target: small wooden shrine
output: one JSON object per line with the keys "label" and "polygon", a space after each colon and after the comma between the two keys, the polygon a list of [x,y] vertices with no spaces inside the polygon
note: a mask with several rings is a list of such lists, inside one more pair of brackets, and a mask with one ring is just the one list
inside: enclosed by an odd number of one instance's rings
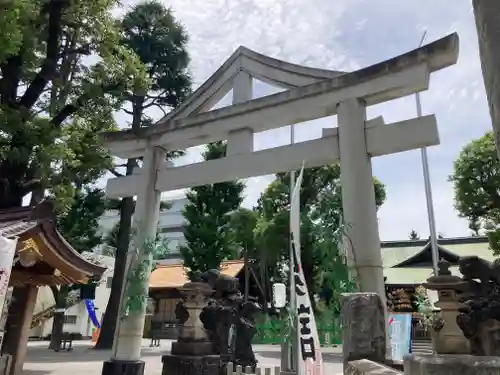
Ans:
{"label": "small wooden shrine", "polygon": [[0,210],[0,235],[9,238],[18,238],[17,246],[8,286],[14,287],[5,327],[5,335],[2,345],[2,356],[10,355],[9,367],[5,373],[9,375],[21,375],[34,307],[36,300],[39,286],[57,286],[71,284],[86,284],[89,280],[100,279],[105,269],[84,259],[63,237],[56,228],[56,217],[52,203],[47,200],[34,207],[26,207],[4,210]]}
{"label": "small wooden shrine", "polygon": [[[166,265],[158,265],[151,275],[149,282],[149,296],[152,302],[145,326],[145,337],[149,337],[151,331],[156,331],[156,338],[175,339],[177,336],[178,323],[175,312],[176,306],[180,299],[181,295],[179,288],[189,281],[185,269],[182,264],[168,264]],[[261,296],[260,287],[252,267],[248,267],[248,275],[245,275],[246,270],[244,260],[234,260],[230,261],[222,262],[220,270],[222,274],[229,276],[238,278],[240,284],[241,292],[244,293],[245,283],[248,282],[249,296]]]}

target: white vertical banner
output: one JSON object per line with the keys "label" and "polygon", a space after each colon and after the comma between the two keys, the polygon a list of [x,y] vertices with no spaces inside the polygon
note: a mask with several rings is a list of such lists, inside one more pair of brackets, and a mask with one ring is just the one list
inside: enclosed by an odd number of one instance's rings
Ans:
{"label": "white vertical banner", "polygon": [[9,239],[0,235],[0,312],[2,311],[5,301],[7,293],[10,277],[12,267],[16,248],[18,240],[17,238],[13,239]]}
{"label": "white vertical banner", "polygon": [[290,212],[290,219],[291,237],[294,257],[293,261],[296,298],[297,330],[297,375],[323,375],[323,364],[318,333],[314,315],[301,263],[300,250],[300,192],[303,176],[304,166],[303,166],[297,179],[292,194]]}
{"label": "white vertical banner", "polygon": [[6,319],[6,316],[3,315],[8,313],[4,307],[8,290],[9,282],[18,239],[17,237],[13,239],[9,239],[0,235],[0,323],[0,346],[2,345],[4,334],[4,327]]}

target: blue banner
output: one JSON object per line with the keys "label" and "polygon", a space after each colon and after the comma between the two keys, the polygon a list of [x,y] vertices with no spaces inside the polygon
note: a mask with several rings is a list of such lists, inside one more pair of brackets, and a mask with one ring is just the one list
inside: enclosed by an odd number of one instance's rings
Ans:
{"label": "blue banner", "polygon": [[392,353],[391,358],[394,361],[403,361],[404,356],[410,354],[411,348],[412,313],[394,313],[389,315],[389,336],[391,349]]}
{"label": "blue banner", "polygon": [[86,306],[89,316],[93,324],[96,328],[100,329],[100,324],[97,318],[93,301],[88,299],[84,299],[84,302]]}

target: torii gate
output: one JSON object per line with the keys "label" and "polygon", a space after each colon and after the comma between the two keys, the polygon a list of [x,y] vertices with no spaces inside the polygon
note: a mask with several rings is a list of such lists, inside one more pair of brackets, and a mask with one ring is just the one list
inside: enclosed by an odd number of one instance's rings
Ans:
{"label": "torii gate", "polygon": [[[343,210],[356,263],[361,291],[378,293],[384,300],[385,294],[371,162],[372,157],[390,154],[440,144],[435,116],[431,115],[385,125],[381,117],[370,120],[366,120],[366,107],[426,90],[429,85],[430,73],[455,64],[458,57],[458,34],[452,34],[444,38],[402,55],[354,72],[346,73],[305,67],[271,58],[241,47],[182,105],[154,125],[135,132],[128,130],[104,134],[105,143],[112,155],[123,158],[143,157],[143,167],[132,175],[108,180],[106,190],[109,197],[137,196],[135,219],[142,228],[133,236],[136,249],[148,238],[155,238],[161,192],[299,169],[304,161],[307,168],[340,162]],[[254,152],[253,133],[333,115],[338,115],[338,129],[324,129],[322,138]],[[131,374],[142,373],[145,365],[139,360],[145,313],[129,316],[120,323],[112,359],[104,364],[103,373],[115,372],[117,366]],[[165,152],[209,143],[227,139],[227,157],[178,167],[165,164]],[[252,99],[252,77],[286,89],[282,92],[257,99]],[[233,105],[215,110],[209,110],[232,89]],[[147,278],[144,282],[144,291],[149,287]]]}

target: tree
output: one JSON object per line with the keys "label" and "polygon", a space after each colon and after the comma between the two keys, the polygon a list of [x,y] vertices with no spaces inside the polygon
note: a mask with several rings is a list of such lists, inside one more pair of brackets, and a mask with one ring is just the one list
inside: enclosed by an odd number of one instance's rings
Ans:
{"label": "tree", "polygon": [[419,240],[420,238],[419,234],[418,234],[413,228],[409,234],[409,239],[412,240]]}
{"label": "tree", "polygon": [[[120,227],[120,222],[117,222],[113,227],[106,235],[103,240],[103,244],[107,245],[108,249],[106,250],[107,254],[102,254],[110,256],[116,257],[116,250],[118,243],[118,235]],[[153,260],[160,260],[165,259],[169,252],[168,249],[168,244],[169,242],[167,238],[162,236],[158,232],[155,239],[156,248],[155,246],[155,252],[153,252]]]}
{"label": "tree", "polygon": [[[318,225],[326,227],[333,233],[337,229],[342,217],[342,206],[340,176],[340,167],[336,165],[328,165],[322,167],[305,169],[300,194],[301,218],[301,254],[302,266],[309,291],[312,297],[317,289],[316,277],[321,269],[324,256],[325,247],[315,245],[320,240],[317,236],[321,231],[315,229]],[[261,250],[260,263],[265,265],[268,277],[277,280],[283,277],[282,265],[288,263],[289,241],[289,211],[290,207],[289,174],[277,174],[277,179],[268,186],[259,199],[256,209],[261,215],[255,231],[257,246]],[[374,177],[374,185],[377,208],[386,200],[385,186]]]}
{"label": "tree", "polygon": [[[182,213],[187,222],[184,229],[185,246],[180,246],[180,252],[190,278],[196,272],[219,268],[222,261],[229,259],[233,256],[234,247],[229,243],[229,226],[231,215],[242,203],[244,186],[243,182],[222,182],[211,185],[199,186],[191,189],[186,195],[188,202],[184,208]],[[208,145],[203,155],[204,160],[210,160],[224,157],[226,153],[226,143],[219,141]]]}
{"label": "tree", "polygon": [[[0,15],[0,114],[1,118],[0,153],[0,208],[7,209],[21,206],[25,196],[31,193],[31,204],[37,204],[47,193],[54,198],[59,213],[72,209],[73,201],[82,187],[90,184],[103,175],[105,169],[111,165],[111,161],[104,149],[98,136],[98,132],[113,130],[116,126],[112,116],[123,98],[122,93],[131,87],[145,87],[147,83],[144,72],[137,58],[126,48],[119,45],[118,33],[111,12],[117,4],[118,0],[107,0],[96,2],[86,2],[82,0],[36,0],[30,1],[17,0],[2,3]],[[84,58],[94,54],[96,63],[90,66]],[[12,298],[17,298],[19,289],[15,287]],[[8,325],[16,323],[17,316],[12,316],[12,321]]]}
{"label": "tree", "polygon": [[[147,1],[134,6],[123,18],[120,23],[121,31],[121,46],[135,52],[142,64],[146,67],[147,77],[151,85],[148,91],[139,86],[127,91],[125,95],[127,106],[122,108],[125,113],[131,116],[131,127],[134,131],[142,127],[152,124],[153,120],[146,112],[151,108],[157,108],[165,112],[176,107],[191,93],[191,80],[187,68],[189,61],[187,50],[188,37],[183,26],[175,19],[170,10],[158,1]],[[134,202],[132,197],[122,199],[119,205],[120,213],[119,227],[117,237],[116,255],[111,292],[104,316],[100,335],[95,349],[108,349],[112,347],[125,269],[126,254],[129,247]],[[129,159],[121,167],[125,171],[113,170],[112,173],[116,176],[130,175],[141,160],[137,159]],[[171,159],[183,153],[179,151],[172,151],[167,153],[167,158]]]}
{"label": "tree", "polygon": [[230,214],[230,219],[228,227],[228,243],[235,248],[232,250],[234,257],[239,257],[246,249],[251,257],[253,254],[255,257],[257,251],[254,232],[259,216],[257,212],[252,210],[241,207]]}
{"label": "tree", "polygon": [[473,0],[472,2],[478,38],[482,71],[494,133],[493,137],[497,146],[497,156],[500,157],[500,48],[497,41],[500,39],[500,29],[498,26],[500,23],[500,3],[495,0]]}
{"label": "tree", "polygon": [[497,152],[495,146],[495,138],[493,132],[488,132],[483,136],[465,145],[454,163],[453,172],[449,179],[453,183],[455,206],[460,216],[468,219],[470,228],[474,233],[478,233],[482,230],[486,231],[490,240],[490,246],[496,254],[500,249],[500,233],[498,229],[500,222],[500,192],[498,188],[500,184],[500,162],[497,157]]}
{"label": "tree", "polygon": [[[97,136],[100,131],[113,129],[115,125],[111,116],[122,98],[121,93],[131,87],[144,87],[146,80],[138,60],[124,47],[119,45],[118,34],[110,11],[119,3],[115,0],[95,2],[60,0],[37,0],[29,1],[17,0],[2,3],[0,15],[1,34],[0,39],[0,114],[2,121],[0,146],[0,208],[20,207],[26,194],[33,193],[36,203],[47,189],[58,198],[57,203],[69,207],[75,191],[74,181],[78,180],[80,184],[87,184],[102,176],[103,167],[109,162]],[[100,58],[90,67],[83,64],[83,57],[92,54]]]}
{"label": "tree", "polygon": [[485,221],[489,221],[498,222],[500,211],[500,193],[498,189],[500,182],[500,163],[497,157],[493,132],[487,132],[484,136],[465,145],[461,151],[453,166],[453,172],[449,179],[453,184],[454,190],[455,207],[461,217],[469,219],[470,227],[475,233],[480,230]]}
{"label": "tree", "polygon": [[[99,233],[99,219],[106,209],[104,193],[100,189],[85,187],[75,193],[70,209],[59,214],[57,218],[57,228],[74,249],[80,253],[87,251],[91,251],[96,247],[102,244],[102,237]],[[51,287],[54,297],[56,305],[56,311],[53,317],[53,323],[51,337],[50,348],[55,349],[60,347],[62,337],[64,322],[64,311],[68,306],[68,298],[72,286],[66,285],[58,287]],[[63,309],[63,312],[57,312],[58,309]]]}

